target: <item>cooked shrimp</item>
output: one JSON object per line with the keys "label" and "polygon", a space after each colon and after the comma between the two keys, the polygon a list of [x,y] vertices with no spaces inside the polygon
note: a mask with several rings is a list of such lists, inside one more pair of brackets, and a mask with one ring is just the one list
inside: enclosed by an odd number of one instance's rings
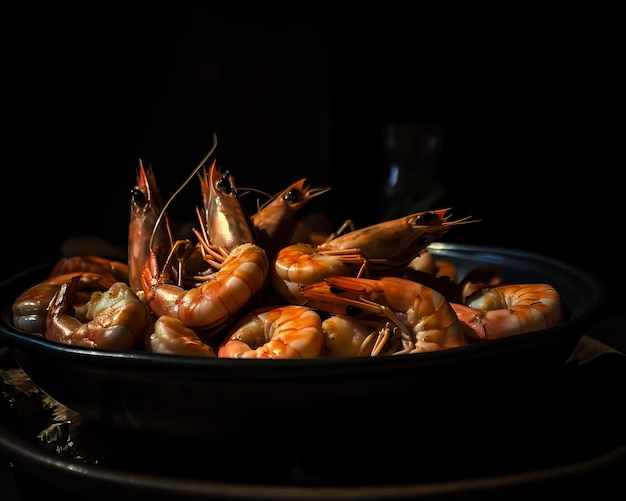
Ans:
{"label": "cooked shrimp", "polygon": [[354,316],[373,314],[387,318],[397,329],[397,333],[402,336],[403,348],[395,353],[408,353],[432,351],[461,346],[466,344],[462,325],[450,303],[438,292],[417,282],[398,277],[383,277],[378,280],[352,277],[327,277],[324,282],[303,287],[303,296],[309,299],[308,305],[335,314]]}
{"label": "cooked shrimp", "polygon": [[259,243],[266,251],[270,261],[280,249],[290,244],[298,223],[297,214],[306,203],[330,190],[330,187],[322,188],[305,186],[306,177],[290,185],[263,205],[257,213],[250,217],[256,230],[259,239]]}
{"label": "cooked shrimp", "polygon": [[204,224],[202,229],[205,234],[203,240],[209,242],[213,245],[222,247],[228,251],[244,243],[256,243],[257,239],[253,225],[239,198],[235,181],[232,175],[229,171],[222,172],[216,165],[216,160],[212,161],[208,172],[204,168],[200,177],[203,206],[202,220]]}
{"label": "cooked shrimp", "polygon": [[212,358],[218,357],[212,347],[204,342],[196,331],[184,325],[179,319],[165,315],[158,318],[153,325],[153,329],[149,334],[149,347],[150,351],[157,353],[180,355],[200,356]]}
{"label": "cooked shrimp", "polygon": [[296,305],[287,305],[256,310],[242,318],[233,328],[222,342],[218,350],[218,357],[231,358],[315,358],[321,355],[323,343],[323,336],[320,316],[312,309]]}
{"label": "cooked shrimp", "polygon": [[20,294],[14,301],[12,306],[13,324],[19,331],[33,334],[37,333],[43,334],[46,329],[46,318],[49,305],[55,294],[73,277],[78,276],[76,287],[76,297],[74,301],[74,316],[81,320],[86,322],[87,303],[91,297],[91,292],[108,290],[117,280],[110,275],[88,272],[70,272],[51,277],[29,288]]}
{"label": "cooked shrimp", "polygon": [[307,300],[301,295],[301,286],[316,283],[329,276],[335,276],[356,274],[363,265],[365,261],[360,254],[351,249],[345,252],[335,251],[329,252],[319,251],[311,245],[302,243],[288,246],[282,249],[278,254],[273,263],[274,265],[270,274],[271,282],[274,290],[290,303],[297,304],[305,304]]}
{"label": "cooked shrimp", "polygon": [[145,296],[152,311],[158,316],[169,315],[182,321],[185,326],[200,330],[212,328],[224,322],[232,315],[237,312],[265,285],[269,266],[266,254],[262,248],[252,243],[246,243],[236,247],[229,253],[224,252],[220,257],[222,262],[214,262],[220,269],[206,278],[200,285],[188,290],[168,282],[168,266],[162,274],[156,256],[149,257],[142,279]]}
{"label": "cooked shrimp", "polygon": [[190,246],[189,250],[183,258],[185,274],[191,278],[187,283],[200,279],[203,274],[211,273],[216,266],[213,262],[212,252],[207,252],[207,243],[214,248],[221,248],[228,252],[237,246],[246,243],[256,243],[257,239],[252,223],[239,198],[234,178],[229,171],[222,173],[213,160],[208,171],[204,167],[199,175],[203,204],[203,210],[197,209],[197,213],[200,229],[192,228],[199,241],[194,246]]}
{"label": "cooked shrimp", "polygon": [[463,323],[467,337],[475,339],[493,339],[545,329],[561,323],[563,319],[563,310],[559,293],[551,285],[540,283],[536,284],[520,284],[485,287],[469,295],[466,300],[465,305],[452,303],[452,306]]}
{"label": "cooked shrimp", "polygon": [[333,358],[340,357],[365,356],[375,356],[381,354],[385,344],[390,338],[391,333],[388,322],[380,321],[367,321],[344,315],[332,315],[322,321],[322,330],[324,334],[324,340],[325,356]]}
{"label": "cooked shrimp", "polygon": [[271,273],[272,284],[279,294],[292,303],[305,304],[298,287],[315,283],[328,276],[361,276],[368,271],[387,275],[402,272],[416,256],[432,242],[443,236],[451,226],[471,222],[466,219],[448,222],[447,209],[417,213],[397,219],[376,224],[335,237],[316,247],[305,244],[295,244],[280,250],[273,262]]}
{"label": "cooked shrimp", "polygon": [[81,272],[87,272],[105,275],[110,275],[118,281],[128,282],[129,278],[129,269],[127,264],[120,261],[105,258],[93,255],[82,255],[80,256],[66,257],[59,259],[53,268],[50,273],[50,277],[70,273],[78,274]]}
{"label": "cooked shrimp", "polygon": [[155,177],[151,167],[144,167],[140,159],[136,180],[136,184],[131,191],[131,204],[128,245],[128,277],[127,281],[133,291],[138,292],[142,290],[141,281],[141,275],[152,248],[157,248],[166,257],[175,239],[173,223],[165,213],[162,222],[161,221],[164,206],[157,186]]}
{"label": "cooked shrimp", "polygon": [[83,347],[116,350],[129,350],[141,348],[145,331],[153,321],[150,311],[126,283],[117,281],[107,291],[94,291],[89,302],[86,317],[90,320],[84,324],[72,314],[80,277],[75,275],[54,295],[49,307],[44,336],[48,340],[60,343]]}

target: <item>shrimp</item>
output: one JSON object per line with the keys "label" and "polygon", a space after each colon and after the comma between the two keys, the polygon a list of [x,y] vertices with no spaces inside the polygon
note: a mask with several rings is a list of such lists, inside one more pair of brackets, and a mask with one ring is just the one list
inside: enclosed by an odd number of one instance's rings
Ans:
{"label": "shrimp", "polygon": [[211,266],[216,267],[212,261],[212,253],[207,253],[207,246],[202,243],[208,243],[214,248],[220,248],[229,252],[239,245],[246,243],[256,243],[257,239],[253,225],[239,198],[234,178],[228,171],[222,173],[213,160],[208,172],[204,167],[199,175],[203,204],[203,210],[196,210],[200,226],[200,230],[194,228],[193,231],[199,241],[183,256],[185,273],[197,280],[204,273],[211,273]]}
{"label": "shrimp", "polygon": [[[150,308],[157,317],[168,315],[178,319],[186,326],[198,330],[213,328],[224,322],[232,315],[240,310],[266,283],[269,265],[265,251],[254,243],[245,243],[235,247],[230,253],[223,251],[214,264],[219,268],[197,286],[188,289],[169,283],[167,265],[161,273],[156,255],[152,255],[145,266],[142,278],[143,289]],[[206,248],[212,250],[207,242],[203,242]]]}
{"label": "shrimp", "polygon": [[386,342],[390,339],[391,333],[388,322],[362,320],[346,315],[331,315],[322,321],[322,330],[324,334],[324,340],[325,356],[333,358],[355,356],[375,356],[381,354]]}
{"label": "shrimp", "polygon": [[222,172],[216,165],[216,161],[214,159],[208,172],[204,169],[200,178],[204,212],[201,219],[204,223],[202,230],[206,230],[206,235],[203,239],[214,245],[222,247],[228,251],[243,243],[257,243],[254,227],[239,198],[234,178],[229,171]]}
{"label": "shrimp", "polygon": [[472,222],[465,219],[454,221],[448,221],[448,209],[418,213],[373,225],[335,237],[316,247],[306,244],[294,244],[281,249],[274,260],[271,272],[271,282],[276,291],[287,301],[298,304],[306,304],[299,291],[300,286],[313,284],[329,276],[362,276],[365,271],[389,275],[406,269],[410,262],[432,242],[440,238],[454,225]]}
{"label": "shrimp", "polygon": [[485,287],[469,295],[464,304],[451,303],[459,318],[463,322],[466,335],[472,339],[492,339],[525,333],[552,327],[562,322],[563,318],[563,309],[559,293],[550,284],[516,284]]}
{"label": "shrimp", "polygon": [[163,204],[151,166],[144,167],[140,159],[136,184],[131,191],[131,204],[128,245],[128,277],[127,281],[133,291],[138,292],[142,290],[141,281],[141,274],[151,252],[151,247],[160,249],[160,252],[166,255],[175,239],[173,222],[165,214],[165,223],[160,225],[160,219],[163,209]]}
{"label": "shrimp", "polygon": [[165,315],[158,318],[154,323],[148,339],[150,351],[157,353],[181,355],[200,356],[211,358],[216,358],[217,356],[213,348],[204,342],[196,331],[184,325],[179,319]]}
{"label": "shrimp", "polygon": [[241,319],[233,328],[220,345],[218,352],[218,357],[227,358],[268,358],[272,359],[285,358],[315,358],[321,356],[323,344],[323,336],[320,316],[313,310],[307,307],[296,305],[288,305],[276,307],[264,308],[255,310]]}
{"label": "shrimp", "polygon": [[129,277],[128,264],[120,261],[105,258],[93,255],[82,255],[80,256],[66,257],[59,259],[51,271],[49,276],[52,277],[68,273],[73,273],[78,274],[84,271],[105,275],[109,275],[119,281],[128,281]]}
{"label": "shrimp", "polygon": [[252,223],[256,230],[259,239],[259,243],[266,251],[270,260],[274,257],[279,250],[290,243],[298,223],[296,215],[306,203],[330,190],[330,187],[317,187],[311,188],[305,185],[306,177],[290,185],[278,194],[271,198],[269,202],[262,206],[258,212],[251,216]]}
{"label": "shrimp", "polygon": [[372,314],[386,318],[396,327],[395,331],[402,337],[402,349],[394,353],[410,353],[432,351],[462,346],[466,344],[462,325],[450,303],[437,291],[419,283],[399,277],[388,276],[377,280],[373,279],[349,277],[328,277],[323,282],[303,287],[302,295],[310,300],[308,305],[335,314],[357,316]]}
{"label": "shrimp", "polygon": [[145,330],[153,323],[152,313],[125,282],[115,282],[107,291],[94,291],[89,301],[86,316],[89,321],[84,323],[73,315],[73,307],[81,276],[74,276],[54,295],[48,310],[44,338],[54,342],[90,348],[117,350],[129,350],[141,348]]}
{"label": "shrimp", "polygon": [[73,306],[75,311],[74,315],[81,320],[86,321],[87,303],[91,297],[91,292],[108,290],[117,280],[110,275],[88,272],[68,272],[48,278],[22,292],[14,301],[12,306],[13,324],[19,331],[32,334],[43,334],[46,329],[46,319],[49,305],[56,293],[73,277],[78,277],[75,292],[76,296]]}

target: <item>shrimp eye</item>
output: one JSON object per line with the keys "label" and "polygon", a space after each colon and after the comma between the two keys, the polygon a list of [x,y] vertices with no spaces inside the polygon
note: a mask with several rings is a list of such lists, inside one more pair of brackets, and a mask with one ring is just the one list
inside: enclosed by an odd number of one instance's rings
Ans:
{"label": "shrimp eye", "polygon": [[436,214],[431,212],[427,212],[420,215],[416,217],[416,223],[422,225],[427,225],[440,224],[441,222],[440,217]]}
{"label": "shrimp eye", "polygon": [[223,193],[227,195],[233,194],[235,191],[233,186],[230,180],[230,174],[227,170],[222,176],[216,183],[216,189]]}
{"label": "shrimp eye", "polygon": [[288,202],[296,202],[300,201],[301,197],[300,196],[300,190],[292,189],[284,195],[283,199]]}
{"label": "shrimp eye", "polygon": [[148,200],[143,191],[136,187],[131,189],[130,194],[132,203],[133,203],[139,207],[143,208],[148,204]]}
{"label": "shrimp eye", "polygon": [[428,235],[423,235],[418,238],[417,241],[418,244],[424,246],[428,245],[431,241],[430,236]]}

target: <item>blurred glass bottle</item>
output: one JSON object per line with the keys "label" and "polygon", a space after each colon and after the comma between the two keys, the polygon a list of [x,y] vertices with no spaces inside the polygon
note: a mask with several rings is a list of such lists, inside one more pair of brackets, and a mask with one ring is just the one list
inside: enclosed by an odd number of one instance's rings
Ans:
{"label": "blurred glass bottle", "polygon": [[418,212],[440,208],[437,204],[444,194],[445,189],[438,172],[443,142],[443,126],[431,123],[390,123],[383,126],[383,143],[386,166],[381,203],[381,220],[393,219]]}

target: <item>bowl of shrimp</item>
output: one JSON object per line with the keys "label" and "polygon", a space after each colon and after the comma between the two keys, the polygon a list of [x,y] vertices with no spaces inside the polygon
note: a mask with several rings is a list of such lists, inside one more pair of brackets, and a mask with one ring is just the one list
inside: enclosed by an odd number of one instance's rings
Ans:
{"label": "bowl of shrimp", "polygon": [[[360,456],[349,455],[370,441],[419,447],[433,464],[447,460],[452,446],[477,439],[469,424],[488,421],[491,433],[504,431],[496,422],[509,426],[526,416],[529,399],[559,376],[582,335],[597,322],[608,302],[606,285],[587,271],[547,256],[519,250],[441,241],[452,227],[472,221],[450,218],[449,209],[427,211],[319,239],[311,233],[294,242],[294,211],[328,189],[308,187],[302,178],[288,187],[250,217],[242,209],[231,173],[221,171],[214,161],[200,172],[203,206],[197,212],[199,230],[194,230],[195,239],[174,239],[152,170],[140,164],[132,194],[127,264],[96,256],[70,256],[20,272],[1,283],[0,342],[7,346],[20,369],[44,393],[91,422],[120,431],[241,447],[267,433],[274,448],[298,449],[298,458],[326,454],[329,442],[344,444],[344,452],[326,460],[327,473],[359,462]],[[381,476],[390,473],[385,465],[376,465]],[[469,459],[459,452],[458,462]],[[403,470],[395,461],[393,472]]]}

